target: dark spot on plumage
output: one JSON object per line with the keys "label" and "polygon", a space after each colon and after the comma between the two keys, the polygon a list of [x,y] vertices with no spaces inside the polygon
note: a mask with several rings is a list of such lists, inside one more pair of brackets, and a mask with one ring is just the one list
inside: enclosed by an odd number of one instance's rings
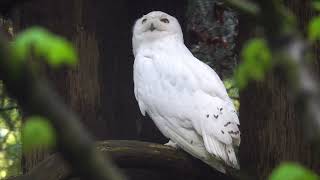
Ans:
{"label": "dark spot on plumage", "polygon": [[229,151],[228,149],[228,153],[231,153],[230,149]]}
{"label": "dark spot on plumage", "polygon": [[225,127],[231,124],[231,122],[227,122],[224,126]]}
{"label": "dark spot on plumage", "polygon": [[167,24],[170,23],[169,19],[165,18],[161,18],[160,21]]}
{"label": "dark spot on plumage", "polygon": [[207,114],[206,117],[209,118],[209,114]]}
{"label": "dark spot on plumage", "polygon": [[220,115],[214,115],[214,117],[216,120],[219,116]]}
{"label": "dark spot on plumage", "polygon": [[240,133],[239,131],[228,131],[229,135],[230,134],[236,135]]}
{"label": "dark spot on plumage", "polygon": [[144,55],[144,57],[150,60],[152,60],[152,56],[150,55]]}
{"label": "dark spot on plumage", "polygon": [[222,130],[221,129],[221,133],[224,134],[224,131]]}
{"label": "dark spot on plumage", "polygon": [[221,111],[224,109],[222,108],[218,109]]}
{"label": "dark spot on plumage", "polygon": [[190,143],[193,144],[193,140],[192,139]]}
{"label": "dark spot on plumage", "polygon": [[145,17],[142,21],[142,24],[144,24],[147,20]]}

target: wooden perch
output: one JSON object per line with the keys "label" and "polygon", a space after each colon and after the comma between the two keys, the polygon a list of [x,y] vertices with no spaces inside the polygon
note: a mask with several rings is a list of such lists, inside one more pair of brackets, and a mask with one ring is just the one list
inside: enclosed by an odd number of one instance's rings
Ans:
{"label": "wooden perch", "polygon": [[[139,168],[147,170],[162,170],[172,172],[173,176],[185,179],[235,179],[230,177],[235,175],[228,174],[229,176],[216,171],[199,160],[196,159],[184,152],[170,147],[158,144],[138,141],[116,140],[110,140],[97,143],[97,149],[104,154],[110,155],[116,164],[120,167],[125,169],[134,168]],[[59,154],[53,154],[33,169],[27,173],[24,177],[32,177],[37,179],[56,180],[64,180],[70,177],[75,176],[71,169],[61,157]],[[23,177],[16,177],[9,180],[17,180]]]}

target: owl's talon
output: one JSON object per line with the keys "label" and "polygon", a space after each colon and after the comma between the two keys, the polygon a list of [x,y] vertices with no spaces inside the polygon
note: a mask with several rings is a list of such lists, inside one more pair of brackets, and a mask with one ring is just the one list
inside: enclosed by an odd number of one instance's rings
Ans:
{"label": "owl's talon", "polygon": [[177,144],[178,143],[172,142],[174,141],[169,140],[169,142],[165,144],[164,145],[172,147],[176,149],[178,149],[179,148]]}

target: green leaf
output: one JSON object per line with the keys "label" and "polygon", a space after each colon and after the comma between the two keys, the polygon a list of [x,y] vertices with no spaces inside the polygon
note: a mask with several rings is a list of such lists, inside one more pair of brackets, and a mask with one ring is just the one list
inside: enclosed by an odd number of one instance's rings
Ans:
{"label": "green leaf", "polygon": [[269,178],[269,180],[318,180],[320,177],[311,171],[305,168],[298,164],[294,163],[283,163],[273,171]]}
{"label": "green leaf", "polygon": [[54,38],[56,39],[52,39],[51,43],[52,43],[50,49],[52,50],[48,51],[48,56],[47,58],[52,66],[56,67],[62,64],[75,65],[76,63],[77,57],[71,44],[63,39],[61,38]]}
{"label": "green leaf", "polygon": [[320,11],[320,1],[318,0],[314,0],[312,3],[312,7],[317,11]]}
{"label": "green leaf", "polygon": [[319,16],[312,18],[310,22],[309,21],[308,30],[308,36],[310,41],[315,41],[320,39],[320,16]]}
{"label": "green leaf", "polygon": [[35,116],[28,118],[22,130],[22,137],[23,147],[24,151],[29,151],[35,148],[41,147],[50,148],[54,146],[56,141],[56,137],[55,132],[52,126],[49,121],[44,118],[36,116]]}
{"label": "green leaf", "polygon": [[18,35],[12,43],[11,48],[15,63],[19,64],[31,56],[37,59],[42,59],[46,60],[48,64],[54,67],[57,67],[61,65],[75,65],[77,61],[77,56],[73,47],[72,44],[60,37],[53,34],[42,28],[38,27],[32,27],[23,32]]}
{"label": "green leaf", "polygon": [[272,67],[271,58],[271,53],[264,39],[256,38],[248,41],[245,45],[241,53],[241,56],[243,61],[238,67],[236,70],[235,74],[235,78],[237,86],[241,89],[245,87],[251,79],[252,80],[263,80],[266,72]]}
{"label": "green leaf", "polygon": [[227,88],[225,89],[229,89],[233,87],[235,82],[234,83],[234,79],[230,78],[225,79],[223,80],[224,86]]}

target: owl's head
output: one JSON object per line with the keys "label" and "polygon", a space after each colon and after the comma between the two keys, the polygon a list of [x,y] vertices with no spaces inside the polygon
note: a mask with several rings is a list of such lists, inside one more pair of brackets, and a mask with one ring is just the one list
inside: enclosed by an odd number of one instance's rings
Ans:
{"label": "owl's head", "polygon": [[164,38],[168,37],[177,39],[179,41],[183,42],[183,36],[182,32],[181,27],[177,19],[163,12],[159,11],[153,11],[142,17],[137,20],[134,26],[133,31],[133,36],[132,41],[133,45],[133,49],[135,52],[135,49],[139,47],[142,43],[146,43]]}

